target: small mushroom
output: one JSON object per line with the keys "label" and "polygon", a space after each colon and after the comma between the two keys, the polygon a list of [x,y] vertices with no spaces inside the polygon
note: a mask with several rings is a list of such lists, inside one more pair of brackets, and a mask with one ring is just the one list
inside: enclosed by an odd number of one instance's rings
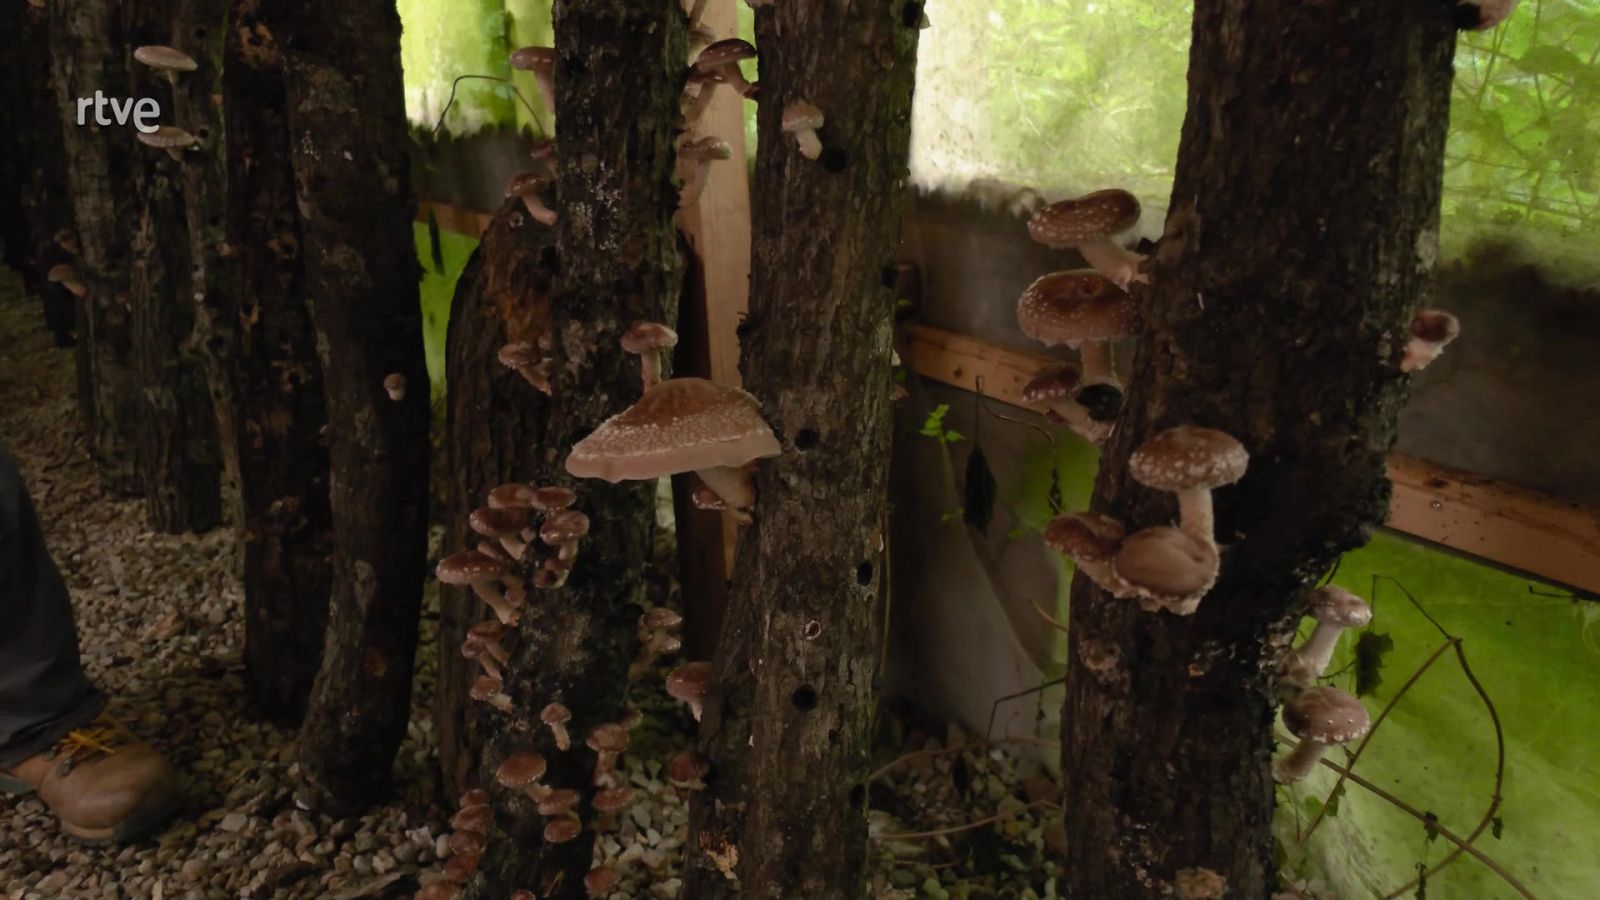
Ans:
{"label": "small mushroom", "polygon": [[575,839],[582,832],[582,826],[578,819],[571,817],[554,818],[547,822],[543,831],[543,837],[546,843],[561,844]]}
{"label": "small mushroom", "polygon": [[703,702],[710,692],[711,664],[703,660],[682,665],[669,674],[666,679],[666,690],[670,696],[689,705],[695,721],[700,721],[703,709]]}
{"label": "small mushroom", "polygon": [[519,607],[496,587],[495,581],[503,581],[512,587],[521,588],[521,582],[503,562],[473,550],[458,552],[440,561],[436,569],[436,574],[442,584],[470,585],[475,594],[493,609],[498,619],[505,625],[515,625],[520,617]]}
{"label": "small mushroom", "polygon": [[1114,418],[1120,409],[1122,397],[1115,371],[1112,342],[1140,334],[1141,325],[1138,308],[1132,297],[1106,277],[1090,270],[1072,270],[1047,274],[1032,282],[1018,299],[1017,322],[1023,333],[1047,346],[1063,345],[1080,352],[1083,379],[1075,398],[1097,422]]}
{"label": "small mushroom", "polygon": [[402,401],[406,395],[407,381],[404,375],[399,373],[390,373],[383,381],[384,390],[392,401]]}
{"label": "small mushroom", "polygon": [[538,90],[545,107],[553,113],[556,109],[556,94],[554,78],[557,55],[554,48],[531,46],[517,49],[510,55],[510,63],[513,69],[530,72],[533,76]]}
{"label": "small mushroom", "polygon": [[1306,683],[1322,675],[1330,663],[1341,633],[1344,629],[1366,627],[1372,620],[1372,608],[1358,595],[1335,585],[1325,585],[1310,592],[1307,612],[1317,623],[1306,642],[1291,652],[1285,669]]}
{"label": "small mushroom", "polygon": [[678,204],[680,209],[692,206],[699,200],[709,179],[710,166],[712,162],[731,158],[732,152],[731,147],[725,140],[712,136],[690,139],[686,136],[678,151],[678,173],[682,181]]}
{"label": "small mushroom", "polygon": [[753,96],[755,86],[745,79],[739,65],[741,61],[755,58],[757,54],[754,46],[736,37],[714,42],[702,51],[693,64],[692,70],[701,73],[717,73],[740,95],[748,98]]}
{"label": "small mushroom", "polygon": [[163,74],[175,88],[179,73],[193,72],[198,68],[196,61],[191,57],[169,46],[155,45],[147,45],[134,48],[133,59]]}
{"label": "small mushroom", "polygon": [[821,110],[807,100],[796,100],[784,108],[782,120],[782,132],[794,135],[801,155],[810,160],[816,160],[820,155],[823,148],[816,131],[825,124],[825,117]]}
{"label": "small mushroom", "polygon": [[194,147],[198,142],[196,137],[183,129],[175,126],[161,125],[153,132],[136,131],[136,140],[151,147],[165,150],[175,161],[182,162],[184,158],[183,154],[185,150]]}
{"label": "small mushroom", "polygon": [[551,731],[556,745],[559,750],[565,751],[570,748],[570,737],[565,724],[571,719],[571,712],[566,706],[557,702],[553,702],[546,705],[541,712],[541,720]]}
{"label": "small mushroom", "polygon": [[589,533],[590,522],[587,516],[580,511],[569,509],[563,509],[549,513],[539,531],[541,541],[558,549],[558,559],[569,563],[576,557],[581,539]]}
{"label": "small mushroom", "polygon": [[521,200],[529,215],[543,225],[553,227],[558,220],[558,214],[546,205],[540,194],[551,185],[551,181],[541,173],[529,170],[515,174],[508,181],[505,193],[506,198],[516,197]]}
{"label": "small mushroom", "polygon": [[461,645],[461,655],[465,658],[479,662],[484,675],[503,681],[503,673],[498,662],[488,650],[484,641],[469,634],[463,641]]}
{"label": "small mushroom", "polygon": [[703,755],[692,748],[678,752],[668,763],[668,780],[676,787],[692,791],[703,790],[706,786],[703,779],[710,773],[710,763]]}
{"label": "small mushroom", "polygon": [[611,774],[614,769],[618,755],[627,749],[629,742],[629,734],[627,729],[619,723],[608,723],[597,726],[590,731],[586,743],[589,748],[597,753],[597,758],[593,782],[597,786],[609,786],[612,782]]}
{"label": "small mushroom", "polygon": [[464,884],[469,881],[477,870],[481,857],[452,856],[443,863],[441,870],[446,882],[457,884]]}
{"label": "small mushroom", "polygon": [[1088,512],[1075,512],[1056,517],[1045,527],[1044,538],[1046,545],[1071,559],[1078,570],[1098,586],[1116,596],[1125,596],[1133,589],[1114,574],[1113,567],[1114,559],[1126,536],[1126,530],[1122,523],[1106,515]]}
{"label": "small mushroom", "polygon": [[69,264],[63,263],[51,267],[48,271],[46,277],[48,282],[61,284],[63,288],[80,298],[87,296],[88,292],[87,287],[78,277],[75,268]]}
{"label": "small mushroom", "polygon": [[592,868],[585,876],[584,883],[586,894],[589,898],[604,898],[609,896],[612,891],[620,882],[620,877],[614,869],[604,866]]}
{"label": "small mushroom", "polygon": [[621,338],[621,347],[626,352],[640,357],[642,372],[643,389],[647,391],[660,382],[665,366],[665,356],[678,342],[678,335],[673,329],[656,322],[641,321],[633,324]]}
{"label": "small mushroom", "polygon": [[470,859],[475,862],[480,860],[486,848],[487,842],[484,833],[463,830],[458,830],[448,838],[447,845],[454,856]]}
{"label": "small mushroom", "polygon": [[1150,611],[1163,608],[1178,615],[1191,615],[1215,581],[1220,565],[1215,545],[1174,528],[1156,527],[1141,530],[1127,537],[1120,545],[1112,565],[1114,576],[1127,584],[1132,592],[1116,596],[1136,598],[1141,601],[1141,608]]}
{"label": "small mushroom", "polygon": [[62,249],[74,256],[81,256],[81,243],[76,232],[70,228],[64,228],[57,231],[53,237],[53,241]]}
{"label": "small mushroom", "polygon": [[577,790],[561,788],[551,790],[544,798],[539,801],[537,812],[543,817],[570,816],[576,818],[575,809],[581,797]]}
{"label": "small mushroom", "polygon": [[551,392],[550,376],[553,366],[553,360],[542,358],[530,342],[522,341],[515,341],[502,346],[497,353],[497,359],[500,364],[515,371],[531,385],[548,396]]}
{"label": "small mushroom", "polygon": [[503,679],[485,675],[478,678],[474,681],[469,691],[469,695],[473,700],[487,703],[499,711],[508,713],[512,711],[511,698],[503,692]]}
{"label": "small mushroom", "polygon": [[460,885],[449,880],[439,880],[426,885],[415,894],[414,900],[459,900],[462,896],[462,889]]}
{"label": "small mushroom", "polygon": [[1130,193],[1119,189],[1108,189],[1047,205],[1035,212],[1028,225],[1030,236],[1037,242],[1055,249],[1077,249],[1091,267],[1124,290],[1132,283],[1150,283],[1150,276],[1138,270],[1145,256],[1123,248],[1113,240],[1114,236],[1130,229],[1138,223],[1141,212],[1139,201]]}
{"label": "small mushroom", "polygon": [[1128,459],[1128,472],[1135,480],[1148,487],[1175,493],[1179,504],[1180,526],[1183,531],[1200,540],[1214,543],[1214,512],[1211,490],[1235,483],[1245,474],[1250,456],[1240,442],[1221,430],[1192,426],[1178,426],[1158,433],[1141,444]]}
{"label": "small mushroom", "polygon": [[485,835],[493,821],[492,809],[487,805],[460,808],[450,820],[450,824],[453,829],[460,831],[470,831]]}
{"label": "small mushroom", "polygon": [[524,506],[486,507],[475,509],[469,516],[469,526],[478,534],[496,540],[513,560],[520,560],[526,548],[526,544],[521,538],[521,531],[529,525],[530,509]]}
{"label": "small mushroom", "polygon": [[1407,373],[1422,370],[1439,356],[1447,345],[1460,335],[1460,321],[1452,314],[1439,310],[1422,310],[1413,317],[1409,327],[1410,336],[1400,363],[1400,370]]}
{"label": "small mushroom", "polygon": [[552,790],[541,782],[547,768],[546,760],[540,754],[529,751],[522,751],[509,755],[496,770],[496,780],[501,786],[524,793],[537,803]]}
{"label": "small mushroom", "polygon": [[1274,762],[1273,777],[1279,783],[1295,783],[1307,777],[1327,747],[1360,739],[1368,732],[1370,725],[1369,715],[1359,699],[1341,690],[1324,686],[1312,686],[1286,701],[1283,711],[1283,723],[1300,741],[1289,755]]}
{"label": "small mushroom", "polygon": [[492,489],[486,496],[486,504],[491,508],[530,507],[535,495],[535,489],[530,485],[523,483],[506,483]]}
{"label": "small mushroom", "polygon": [[529,498],[529,503],[534,509],[545,512],[563,509],[572,506],[576,499],[576,493],[568,488],[557,486],[546,486],[542,487],[534,487]]}
{"label": "small mushroom", "polygon": [[1022,389],[1022,401],[1030,406],[1044,408],[1047,418],[1066,427],[1084,439],[1096,444],[1102,444],[1111,435],[1112,427],[1108,422],[1096,421],[1076,399],[1083,380],[1080,368],[1075,364],[1067,363],[1047,370],[1027,382]]}
{"label": "small mushroom", "polygon": [[654,664],[661,656],[681,650],[681,640],[671,632],[681,625],[682,617],[673,610],[663,607],[652,607],[640,616],[637,635],[641,643],[640,654],[630,667],[629,680],[636,678]]}
{"label": "small mushroom", "polygon": [[631,787],[625,786],[603,789],[597,792],[591,801],[591,805],[598,814],[597,829],[606,827],[615,821],[616,814],[630,807],[634,798],[634,791]]}

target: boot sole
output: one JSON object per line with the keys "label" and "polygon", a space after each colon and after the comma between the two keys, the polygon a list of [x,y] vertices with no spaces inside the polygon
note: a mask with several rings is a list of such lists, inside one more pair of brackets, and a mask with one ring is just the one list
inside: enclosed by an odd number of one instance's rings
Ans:
{"label": "boot sole", "polygon": [[[99,846],[127,841],[140,836],[160,825],[177,812],[181,802],[181,797],[176,791],[160,803],[148,809],[137,812],[111,828],[93,829],[77,827],[57,818],[58,824],[62,832],[79,843],[91,846]],[[0,776],[0,795],[28,796],[34,793],[33,787],[22,780],[7,776]]]}

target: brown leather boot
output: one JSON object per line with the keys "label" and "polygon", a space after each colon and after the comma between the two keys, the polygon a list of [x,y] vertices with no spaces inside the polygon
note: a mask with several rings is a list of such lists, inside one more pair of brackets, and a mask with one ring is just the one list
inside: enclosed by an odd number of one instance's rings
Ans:
{"label": "brown leather boot", "polygon": [[160,824],[176,810],[180,800],[175,772],[163,756],[103,713],[93,721],[71,731],[51,749],[26,759],[10,770],[0,770],[0,793],[23,794],[36,793],[56,817],[63,831],[84,842],[98,844],[130,839]]}

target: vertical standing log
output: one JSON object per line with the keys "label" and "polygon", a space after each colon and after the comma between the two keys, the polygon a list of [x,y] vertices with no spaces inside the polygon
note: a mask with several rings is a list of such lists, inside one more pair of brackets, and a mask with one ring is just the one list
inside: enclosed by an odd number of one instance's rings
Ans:
{"label": "vertical standing log", "polygon": [[[267,716],[286,723],[300,720],[319,667],[327,623],[332,547],[326,401],[304,275],[281,58],[276,38],[260,17],[258,0],[234,0],[228,15],[222,65],[222,135],[213,141],[227,168],[221,176],[225,232],[216,248],[228,278],[220,285],[203,273],[196,338],[205,351],[223,445],[239,485],[232,517],[244,539],[243,582],[245,599],[244,658],[249,688]],[[207,64],[215,57],[208,41]]]}
{"label": "vertical standing log", "polygon": [[[857,897],[862,893],[866,854],[866,784],[874,672],[890,438],[891,336],[894,298],[886,280],[896,259],[907,158],[919,4],[877,1],[845,6],[780,2],[757,11],[761,79],[760,138],[754,185],[750,313],[743,326],[745,387],[756,396],[785,443],[785,455],[760,464],[755,522],[742,537],[702,727],[702,744],[714,767],[708,789],[695,797],[684,895],[699,898],[735,896],[734,872],[746,898]],[[785,106],[804,99],[819,107],[826,118],[820,158],[807,160],[780,127]]]}
{"label": "vertical standing log", "polygon": [[[186,207],[194,205],[195,192],[185,189],[189,171],[217,152],[203,142],[199,148],[182,154],[182,162],[153,147],[138,146],[130,159],[130,184],[136,225],[131,235],[120,236],[128,242],[131,259],[129,291],[133,333],[133,358],[139,383],[142,421],[136,455],[150,527],[166,532],[207,531],[222,520],[221,462],[216,423],[201,361],[193,342],[195,296],[190,276],[197,261],[192,253]],[[125,7],[130,95],[157,99],[165,122],[196,131],[175,102],[184,86],[202,73],[187,73],[174,79],[132,58],[131,50],[142,45],[171,45],[194,54],[186,35],[174,29],[175,2],[146,2]]]}
{"label": "vertical standing log", "polygon": [[1389,493],[1383,470],[1408,380],[1398,369],[1411,315],[1431,290],[1454,42],[1451,3],[1428,0],[1361,0],[1330,4],[1201,0],[1196,4],[1189,98],[1169,216],[1146,296],[1146,326],[1116,436],[1104,454],[1093,507],[1137,528],[1171,521],[1174,501],[1129,480],[1125,464],[1132,450],[1158,429],[1189,423],[1228,431],[1251,451],[1250,470],[1239,484],[1217,492],[1217,541],[1223,549],[1222,576],[1191,617],[1145,613],[1078,580],[1071,605],[1068,689],[1062,723],[1069,897],[1154,896],[1221,878],[1228,897],[1265,898],[1273,892],[1272,671],[1299,618],[1302,591],[1343,552],[1361,545],[1383,517]]}
{"label": "vertical standing log", "polygon": [[415,253],[399,48],[400,24],[393,0],[362,0],[334,5],[274,2],[263,9],[283,59],[290,140],[310,301],[327,399],[334,548],[328,638],[301,732],[299,801],[332,814],[357,809],[380,797],[390,785],[392,762],[407,723],[422,582],[425,576],[429,409]]}
{"label": "vertical standing log", "polygon": [[65,166],[81,253],[77,266],[89,293],[77,303],[78,376],[81,411],[104,488],[113,493],[135,496],[141,487],[134,459],[141,410],[132,359],[132,321],[129,307],[127,238],[134,231],[128,177],[129,154],[137,147],[131,125],[98,125],[91,110],[84,125],[77,124],[78,98],[92,98],[97,90],[107,97],[126,98],[128,91],[119,4],[111,0],[49,3],[52,67],[63,140]]}
{"label": "vertical standing log", "polygon": [[[654,482],[572,482],[562,465],[576,440],[640,396],[640,364],[618,346],[623,332],[636,320],[674,321],[683,268],[671,216],[677,205],[673,142],[686,66],[686,20],[677,0],[589,0],[558,3],[555,9],[557,68],[558,277],[550,325],[556,369],[538,469],[524,474],[539,483],[570,483],[591,526],[565,588],[533,591],[512,648],[506,683],[514,711],[490,714],[480,785],[490,791],[497,821],[470,897],[501,898],[522,887],[550,900],[584,897],[583,879],[591,864],[595,831],[589,826],[574,840],[552,844],[542,841],[543,822],[529,798],[496,785],[493,771],[509,753],[536,750],[548,760],[547,784],[581,791],[584,821],[592,827],[595,755],[584,742],[593,727],[618,721],[625,697],[654,513]],[[571,709],[572,749],[560,752],[537,716],[552,701]]]}
{"label": "vertical standing log", "polygon": [[[528,216],[519,200],[511,200],[496,214],[458,280],[450,312],[446,350],[446,421],[445,548],[471,548],[481,539],[467,524],[472,511],[485,505],[486,494],[496,486],[550,472],[544,438],[547,398],[516,373],[496,360],[500,348],[511,342],[548,340],[554,272],[554,233]],[[459,649],[469,627],[487,618],[484,604],[466,587],[441,585],[438,672],[433,703],[441,766],[449,792],[459,793],[476,784],[484,716],[497,713],[468,698],[469,687],[479,673],[478,664],[462,657]]]}

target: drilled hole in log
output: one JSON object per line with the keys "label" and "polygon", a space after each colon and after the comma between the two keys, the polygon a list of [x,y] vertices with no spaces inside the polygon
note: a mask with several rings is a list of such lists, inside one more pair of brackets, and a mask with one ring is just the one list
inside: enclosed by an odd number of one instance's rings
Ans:
{"label": "drilled hole in log", "polygon": [[874,572],[872,561],[868,560],[860,563],[857,568],[856,573],[856,579],[858,584],[862,586],[868,586],[872,583]]}
{"label": "drilled hole in log", "polygon": [[816,447],[819,439],[819,435],[814,429],[804,428],[797,433],[794,442],[796,449],[802,452],[808,451]]}
{"label": "drilled hole in log", "polygon": [[818,696],[815,689],[809,685],[803,685],[794,691],[791,698],[793,704],[796,709],[802,711],[810,711],[816,708],[818,701]]}
{"label": "drilled hole in log", "polygon": [[848,163],[848,158],[844,151],[837,148],[830,148],[823,151],[819,158],[819,162],[826,172],[837,173],[843,171]]}
{"label": "drilled hole in log", "polygon": [[866,797],[866,789],[864,784],[857,784],[851,788],[849,795],[849,803],[851,807],[863,807]]}

